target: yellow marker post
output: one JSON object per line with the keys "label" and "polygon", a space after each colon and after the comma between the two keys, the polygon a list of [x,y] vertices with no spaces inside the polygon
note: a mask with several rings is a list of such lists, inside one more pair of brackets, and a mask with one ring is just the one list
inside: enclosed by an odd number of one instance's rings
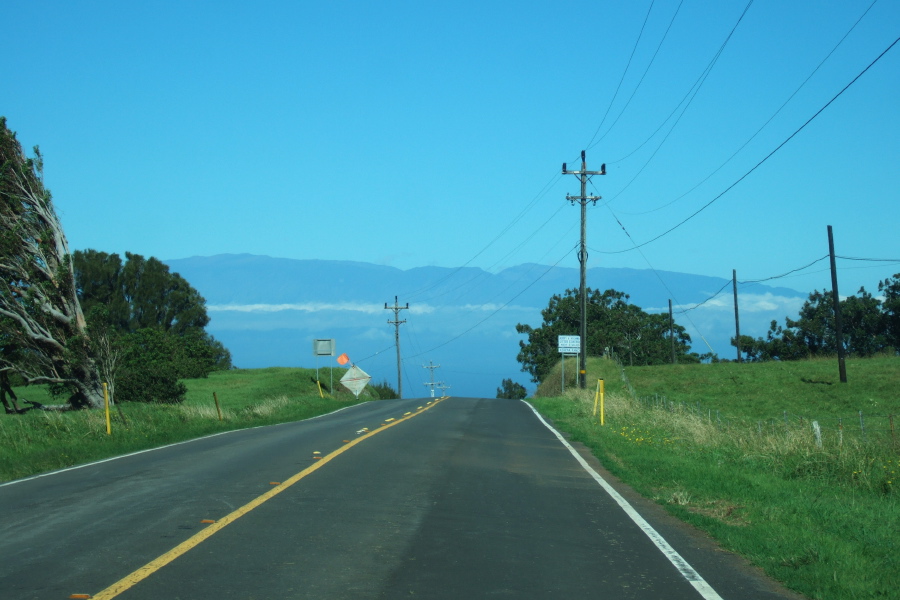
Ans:
{"label": "yellow marker post", "polygon": [[107,383],[103,381],[103,389],[105,409],[106,425],[107,434],[111,436],[111,422],[110,417],[108,387]]}
{"label": "yellow marker post", "polygon": [[317,380],[317,384],[321,399],[322,398],[324,398],[324,395],[322,391],[321,383]]}
{"label": "yellow marker post", "polygon": [[600,422],[601,426],[605,425],[605,411],[604,407],[605,393],[605,381],[601,378],[598,383],[599,383],[600,397]]}
{"label": "yellow marker post", "polygon": [[605,383],[603,379],[598,379],[593,412],[593,416],[597,416],[598,402],[599,400],[600,416],[600,424],[604,426],[604,407]]}

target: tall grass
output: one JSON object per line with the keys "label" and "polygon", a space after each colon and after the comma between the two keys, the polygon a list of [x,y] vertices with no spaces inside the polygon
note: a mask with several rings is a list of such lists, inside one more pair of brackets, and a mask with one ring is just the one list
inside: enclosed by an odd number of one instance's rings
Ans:
{"label": "tall grass", "polygon": [[[107,434],[105,412],[101,411],[50,412],[34,410],[22,415],[0,415],[0,481],[6,481],[122,454],[234,429],[299,420],[326,413],[360,401],[375,399],[370,393],[362,393],[359,400],[346,390],[320,396],[313,370],[303,369],[273,368],[253,370],[235,370],[213,373],[206,379],[186,380],[187,398],[183,404],[120,403],[111,413],[111,434]],[[40,387],[16,389],[19,397],[50,404],[55,401]],[[213,393],[220,403],[217,410]]]}
{"label": "tall grass", "polygon": [[[900,456],[889,440],[866,441],[858,437],[819,446],[809,422],[789,421],[776,427],[758,427],[753,415],[732,421],[713,418],[694,409],[694,397],[684,394],[678,402],[641,402],[630,391],[614,361],[589,362],[589,375],[607,380],[606,426],[602,427],[592,415],[594,391],[569,390],[565,397],[558,397],[558,378],[551,388],[557,397],[537,397],[531,402],[577,440],[588,445],[610,471],[681,518],[709,532],[727,548],[744,555],[790,587],[815,599],[900,597],[900,561],[897,554],[897,526],[900,521],[896,476],[900,471]],[[676,381],[685,375],[678,370],[660,366],[654,375],[661,383],[670,372]],[[778,403],[796,411],[800,398],[780,397]],[[708,384],[702,380],[704,364],[690,375],[696,387]],[[626,369],[637,396],[643,392],[639,379]],[[753,379],[752,368],[741,371],[748,388]],[[769,394],[792,393],[789,389],[769,389]],[[792,366],[803,371],[803,364]]]}

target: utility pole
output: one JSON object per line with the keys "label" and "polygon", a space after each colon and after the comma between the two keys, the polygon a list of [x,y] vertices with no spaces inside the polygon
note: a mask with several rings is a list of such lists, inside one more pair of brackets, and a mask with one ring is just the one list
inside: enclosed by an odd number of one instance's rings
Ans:
{"label": "utility pole", "polygon": [[669,326],[670,330],[671,352],[671,361],[673,365],[676,364],[675,336],[674,329],[674,324],[672,302],[670,298],[668,301],[669,313]]}
{"label": "utility pole", "polygon": [[581,194],[577,196],[571,196],[567,194],[566,199],[573,204],[578,201],[581,207],[581,234],[579,255],[580,269],[580,303],[581,307],[580,334],[580,358],[579,385],[581,389],[586,389],[586,361],[587,327],[586,267],[588,257],[586,245],[586,208],[588,201],[595,205],[597,200],[601,199],[601,196],[587,196],[586,185],[592,175],[606,175],[605,163],[601,165],[601,171],[588,171],[586,165],[585,151],[581,150],[581,170],[573,171],[567,170],[567,163],[562,164],[562,174],[572,174],[578,176],[580,180]]}
{"label": "utility pole", "polygon": [[397,357],[397,377],[398,387],[397,391],[399,400],[403,398],[402,391],[401,362],[400,342],[399,331],[399,325],[405,323],[407,320],[399,320],[399,311],[410,308],[407,302],[405,306],[399,306],[397,296],[395,296],[395,301],[394,306],[390,307],[386,302],[384,308],[389,310],[393,310],[394,314],[394,320],[388,320],[388,324],[393,324],[395,327],[395,342]]}
{"label": "utility pole", "polygon": [[451,386],[447,385],[442,382],[436,386],[442,391],[441,397],[443,397],[447,395],[445,393],[448,388],[449,390]]}
{"label": "utility pole", "polygon": [[430,386],[431,393],[431,397],[434,398],[434,394],[435,386],[440,384],[443,382],[434,382],[434,371],[436,368],[440,368],[440,365],[433,365],[433,361],[429,361],[429,365],[423,365],[423,368],[430,369],[430,383],[425,383],[424,386]]}
{"label": "utility pole", "polygon": [[842,329],[842,319],[839,296],[834,246],[832,226],[827,225],[832,283],[836,342],[839,366],[839,378],[841,383],[847,383],[847,378]]}
{"label": "utility pole", "polygon": [[736,333],[737,363],[741,363],[742,361],[740,333],[739,320],[739,313],[738,296],[736,274],[736,270],[733,269],[733,284],[734,306]]}

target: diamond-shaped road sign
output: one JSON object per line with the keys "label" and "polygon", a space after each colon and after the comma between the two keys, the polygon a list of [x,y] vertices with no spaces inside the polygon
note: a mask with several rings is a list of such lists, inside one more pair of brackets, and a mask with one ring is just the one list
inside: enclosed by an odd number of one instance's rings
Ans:
{"label": "diamond-shaped road sign", "polygon": [[366,386],[371,379],[371,376],[370,376],[357,366],[353,365],[340,380],[341,384],[353,393],[358,398],[359,394]]}

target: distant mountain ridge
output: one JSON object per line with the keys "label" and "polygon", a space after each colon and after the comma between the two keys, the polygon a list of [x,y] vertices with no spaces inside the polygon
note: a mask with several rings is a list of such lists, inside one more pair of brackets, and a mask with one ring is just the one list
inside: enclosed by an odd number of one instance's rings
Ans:
{"label": "distant mountain ridge", "polygon": [[[453,268],[429,266],[402,270],[394,267],[363,262],[309,259],[302,260],[243,254],[163,260],[205,297],[211,320],[208,329],[230,349],[236,366],[252,368],[271,366],[316,366],[310,350],[312,338],[336,338],[339,353],[346,352],[378,381],[386,380],[396,387],[396,361],[393,351],[394,329],[386,323],[393,313],[382,308],[396,296],[403,307],[409,302],[409,310],[401,311],[401,348],[404,365],[404,396],[422,395],[422,364],[431,360],[443,367],[435,375],[453,386],[452,394],[492,397],[504,377],[534,387],[515,359],[523,336],[514,331],[517,322],[539,326],[550,297],[578,287],[579,274],[576,268],[523,264],[492,273],[476,267]],[[729,338],[734,335],[733,303],[729,279],[681,273],[623,268],[594,267],[587,271],[587,287],[603,290],[612,288],[629,294],[631,302],[649,311],[665,311],[670,297],[676,305],[675,321],[686,327],[693,340],[693,350],[701,354],[712,349],[724,357],[733,358]],[[808,295],[788,288],[755,285],[741,292],[741,332],[753,336],[764,335],[770,321],[795,314]],[[680,309],[692,307],[723,291],[717,298],[683,315]]]}
{"label": "distant mountain ridge", "polygon": [[[472,302],[497,295],[519,280],[528,283],[540,277],[539,281],[515,300],[517,304],[531,304],[543,309],[553,294],[578,287],[578,269],[530,264],[517,265],[493,274],[476,267],[454,268],[429,266],[403,270],[393,267],[362,262],[312,259],[289,259],[247,254],[223,254],[207,257],[198,256],[164,261],[173,271],[178,272],[203,294],[209,304],[285,303],[310,300],[327,301],[366,300],[389,301],[396,295],[429,288],[428,293],[416,295],[440,297],[475,278],[480,278]],[[670,294],[661,284],[654,270],[595,267],[587,270],[588,287],[604,290],[612,288],[629,294],[631,302],[645,308],[666,305]],[[671,293],[683,304],[701,302],[722,288],[729,280],[722,278],[665,271],[660,271]],[[794,297],[807,296],[789,288],[759,286],[776,295]]]}

